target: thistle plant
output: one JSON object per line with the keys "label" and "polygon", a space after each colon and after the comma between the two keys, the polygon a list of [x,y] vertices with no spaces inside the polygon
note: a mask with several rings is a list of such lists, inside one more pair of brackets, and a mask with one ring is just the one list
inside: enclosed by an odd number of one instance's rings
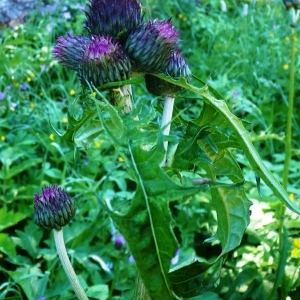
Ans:
{"label": "thistle plant", "polygon": [[83,300],[88,299],[82,287],[81,286],[73,268],[68,257],[64,241],[62,228],[69,223],[74,216],[76,211],[76,206],[74,201],[62,188],[55,186],[51,186],[43,189],[41,194],[35,194],[34,199],[34,210],[33,217],[35,224],[43,228],[53,230],[55,242],[60,261],[78,299]]}
{"label": "thistle plant", "polygon": [[[53,52],[54,56],[63,65],[77,73],[84,89],[89,89],[95,94],[93,106],[86,111],[80,120],[74,120],[62,137],[73,143],[73,138],[79,132],[85,137],[95,137],[95,132],[103,132],[123,159],[130,179],[135,182],[136,189],[129,204],[121,211],[104,200],[100,191],[95,192],[100,202],[112,219],[128,245],[136,263],[137,269],[137,287],[134,299],[160,299],[169,300],[195,297],[211,289],[219,278],[219,267],[224,256],[238,246],[250,221],[249,210],[251,203],[245,194],[243,173],[231,151],[232,148],[242,149],[253,169],[265,182],[285,205],[299,214],[299,209],[289,198],[285,190],[265,166],[253,145],[242,121],[232,114],[224,101],[217,91],[193,76],[180,48],[179,41],[179,31],[172,23],[171,19],[146,21],[141,13],[141,4],[135,0],[118,1],[100,0],[89,0],[86,11],[88,35],[59,37]],[[172,258],[178,253],[179,243],[173,232],[170,205],[173,201],[188,203],[198,197],[204,184],[209,188],[212,206],[217,214],[217,231],[211,241],[219,241],[221,248],[219,255],[211,262],[199,262],[196,256],[185,258],[179,254],[178,263],[172,264]],[[119,98],[131,93],[130,84],[145,83],[149,92],[158,97],[165,97],[163,113],[152,104],[138,101],[124,113],[116,108],[122,101],[111,101],[116,98],[116,90],[120,89]],[[186,90],[195,94],[203,103],[199,117],[189,121],[181,115],[176,125],[171,123],[174,101],[177,94]],[[97,130],[90,131],[90,123],[95,116],[98,120]],[[173,145],[166,164],[166,155],[169,143]],[[174,128],[172,136],[168,138],[171,124]],[[193,78],[201,87],[191,85]],[[212,276],[206,276],[206,272],[211,270]]]}

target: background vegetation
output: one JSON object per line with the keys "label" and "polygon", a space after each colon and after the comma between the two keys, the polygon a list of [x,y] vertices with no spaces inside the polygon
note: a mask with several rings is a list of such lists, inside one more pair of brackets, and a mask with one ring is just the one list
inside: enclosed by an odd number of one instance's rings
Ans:
{"label": "background vegetation", "polygon": [[[83,9],[86,1],[63,0],[49,3],[27,16],[24,23],[13,27],[2,26],[0,36],[0,187],[0,299],[54,299],[58,294],[64,299],[73,296],[55,251],[52,233],[40,229],[33,222],[33,195],[44,186],[58,184],[70,192],[76,201],[78,210],[73,222],[65,228],[65,238],[73,264],[82,283],[90,287],[90,295],[103,299],[131,299],[135,280],[135,264],[127,247],[111,220],[99,204],[99,195],[112,202],[116,199],[130,200],[134,188],[126,172],[122,157],[115,153],[110,142],[101,136],[89,141],[77,139],[78,148],[62,139],[57,132],[64,133],[68,123],[68,109],[77,117],[82,116],[81,87],[75,75],[53,61],[52,51],[56,38],[68,32],[81,35],[84,21]],[[142,2],[147,17],[163,19],[170,17],[181,32],[182,48],[191,69],[196,76],[207,82],[224,96],[232,112],[243,119],[246,128],[251,132],[252,140],[266,164],[281,183],[285,155],[284,141],[289,81],[291,42],[292,38],[289,17],[281,1],[249,1],[247,14],[243,1],[226,1],[227,11],[221,12],[220,1],[194,1],[182,0],[170,1],[146,0]],[[239,247],[229,255],[220,270],[220,280],[205,299],[268,299],[272,289],[279,260],[278,241],[281,211],[281,205],[271,191],[261,183],[259,193],[255,177],[241,151],[235,150],[246,179],[246,193],[253,203],[250,224]],[[208,260],[218,255],[219,245],[215,244],[207,250],[204,240],[213,235],[216,229],[216,216],[209,203],[208,192],[203,191],[190,206],[178,202],[173,206],[175,231],[182,232],[181,251],[187,255],[194,253],[200,258]],[[300,284],[299,277],[300,250],[299,219],[297,215],[288,211],[285,216],[285,226],[286,264],[282,287],[273,295],[273,299],[297,299]],[[299,155],[300,151],[299,106],[299,58],[296,62],[295,110],[293,120],[293,147],[288,190],[291,200],[299,202]],[[176,102],[177,109],[184,109],[187,116],[193,118],[198,116],[202,107],[201,101],[191,93],[185,92],[178,95]],[[142,84],[133,87],[135,96],[139,101],[153,100]],[[161,99],[156,99],[158,107]]]}

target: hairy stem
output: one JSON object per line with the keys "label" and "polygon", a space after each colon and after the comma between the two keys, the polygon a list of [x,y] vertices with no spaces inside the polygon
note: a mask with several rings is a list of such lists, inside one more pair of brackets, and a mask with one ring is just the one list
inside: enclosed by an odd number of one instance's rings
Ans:
{"label": "hairy stem", "polygon": [[122,113],[126,114],[132,111],[132,86],[130,85],[125,85],[120,88],[121,92],[122,90],[124,102],[124,106],[122,110]]}
{"label": "hairy stem", "polygon": [[57,250],[61,263],[73,289],[76,295],[79,300],[88,300],[88,298],[83,289],[79,281],[68,257],[64,241],[62,229],[58,231],[54,229],[53,231],[54,233],[54,237]]}
{"label": "hairy stem", "polygon": [[[170,132],[172,116],[173,112],[174,102],[175,98],[171,96],[165,96],[165,98],[163,112],[161,124],[161,127],[164,135],[167,136],[168,136]],[[163,162],[162,165],[165,165],[166,163],[166,158],[168,147],[168,141],[166,141],[164,142],[165,154],[166,152],[165,157]]]}

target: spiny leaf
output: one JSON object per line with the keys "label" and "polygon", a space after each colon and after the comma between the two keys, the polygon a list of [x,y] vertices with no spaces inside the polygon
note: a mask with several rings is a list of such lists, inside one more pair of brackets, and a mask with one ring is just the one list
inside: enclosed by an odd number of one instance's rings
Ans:
{"label": "spiny leaf", "polygon": [[205,274],[206,272],[212,265],[208,263],[195,261],[196,262],[169,273],[169,277],[173,288],[177,296],[185,298],[193,297],[199,295],[203,294],[210,290],[213,286],[212,282],[207,284],[204,280]]}
{"label": "spiny leaf", "polygon": [[249,209],[252,203],[247,199],[243,189],[232,189],[228,187],[211,187],[212,200],[212,204],[217,213],[218,222],[218,226],[216,234],[216,238],[221,241],[222,248],[222,252],[219,257],[232,250],[237,247],[240,243],[245,230],[249,223],[250,218]]}
{"label": "spiny leaf", "polygon": [[79,120],[75,119],[70,112],[69,110],[68,113],[68,126],[67,131],[63,134],[59,133],[52,125],[50,119],[50,124],[57,134],[67,141],[72,142],[74,142],[76,133],[93,118],[96,114],[96,110],[86,110],[83,115]]}
{"label": "spiny leaf", "polygon": [[183,78],[175,80],[170,77],[160,74],[152,74],[158,77],[174,84],[182,87],[201,96],[202,96],[204,102],[210,105],[224,117],[227,121],[229,126],[235,134],[241,148],[244,152],[254,171],[263,179],[266,184],[273,192],[277,196],[281,202],[285,204],[288,208],[297,213],[300,214],[300,208],[294,203],[290,199],[286,191],[279,183],[271,172],[267,168],[260,157],[257,151],[253,145],[250,138],[249,132],[245,129],[241,120],[231,113],[226,104],[224,100],[218,100],[221,98],[219,94],[214,93],[219,99],[214,98],[209,92],[213,90],[207,85],[202,88],[198,88],[191,85]]}

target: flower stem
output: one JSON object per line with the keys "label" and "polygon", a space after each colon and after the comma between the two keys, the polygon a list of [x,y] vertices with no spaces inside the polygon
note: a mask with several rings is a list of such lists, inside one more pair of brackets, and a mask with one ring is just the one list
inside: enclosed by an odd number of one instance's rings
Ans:
{"label": "flower stem", "polygon": [[124,106],[121,113],[126,114],[132,111],[132,86],[130,85],[125,85],[120,88],[123,94]]}
{"label": "flower stem", "polygon": [[[171,124],[172,117],[174,104],[175,98],[171,96],[165,96],[165,98],[163,112],[161,124],[161,127],[165,136],[168,136],[170,132]],[[162,165],[164,165],[168,162],[166,162],[166,158],[168,147],[168,141],[165,141],[164,143],[165,153],[165,157],[163,162]]]}
{"label": "flower stem", "polygon": [[[290,68],[289,87],[289,93],[288,102],[287,119],[285,141],[285,158],[283,174],[283,188],[287,190],[288,184],[290,164],[292,153],[292,124],[294,103],[295,85],[295,69],[296,51],[295,44],[296,36],[295,29],[292,27],[291,58]],[[282,203],[281,206],[280,218],[279,233],[279,254],[280,252],[278,268],[276,270],[276,275],[274,284],[273,289],[271,293],[270,298],[274,295],[281,283],[284,273],[284,269],[286,265],[286,255],[284,250],[285,230],[286,230],[284,225],[286,208]],[[284,291],[285,289],[283,287],[280,299],[285,299]]]}
{"label": "flower stem", "polygon": [[55,242],[57,250],[61,263],[68,278],[78,299],[81,300],[88,300],[88,298],[83,289],[77,277],[69,259],[65,246],[62,229],[58,231],[58,230],[53,229]]}

